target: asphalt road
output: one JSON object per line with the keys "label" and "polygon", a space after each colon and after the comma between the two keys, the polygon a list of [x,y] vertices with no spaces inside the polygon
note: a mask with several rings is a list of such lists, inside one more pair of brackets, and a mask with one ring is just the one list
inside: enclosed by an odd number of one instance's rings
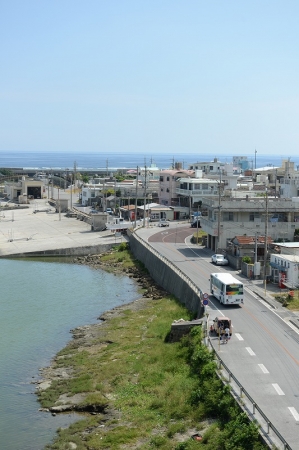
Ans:
{"label": "asphalt road", "polygon": [[[219,344],[217,337],[211,337],[214,342],[215,347],[224,362],[288,443],[292,449],[298,449],[299,405],[299,336],[298,331],[289,321],[283,308],[275,310],[258,296],[254,292],[252,283],[227,266],[223,267],[214,266],[211,262],[212,251],[190,244],[190,236],[194,231],[189,224],[184,225],[172,224],[167,230],[140,230],[139,234],[152,246],[184,272],[205,292],[210,293],[209,281],[210,273],[215,272],[230,272],[244,283],[245,288],[244,305],[226,306],[219,303],[213,296],[209,296],[209,303],[207,310],[209,317],[209,326],[217,315],[230,316],[233,326],[233,336],[227,345]],[[280,449],[279,441],[274,440]]]}

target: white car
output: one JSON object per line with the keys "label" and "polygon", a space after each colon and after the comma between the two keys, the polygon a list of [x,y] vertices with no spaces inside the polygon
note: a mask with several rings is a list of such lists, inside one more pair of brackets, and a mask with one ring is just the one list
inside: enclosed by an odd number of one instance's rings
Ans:
{"label": "white car", "polygon": [[160,219],[159,224],[158,222],[158,227],[169,227],[169,222],[165,219]]}
{"label": "white car", "polygon": [[228,260],[224,255],[220,254],[213,254],[211,258],[211,262],[217,265],[228,265]]}

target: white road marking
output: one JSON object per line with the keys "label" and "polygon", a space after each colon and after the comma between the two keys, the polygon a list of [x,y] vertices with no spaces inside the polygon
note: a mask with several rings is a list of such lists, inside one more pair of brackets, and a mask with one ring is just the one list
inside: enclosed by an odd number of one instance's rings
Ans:
{"label": "white road marking", "polygon": [[276,391],[278,395],[285,395],[284,393],[278,384],[275,383],[273,384],[272,385]]}
{"label": "white road marking", "polygon": [[252,290],[247,287],[244,287],[244,291],[245,290],[256,299],[258,299],[258,297]]}
{"label": "white road marking", "polygon": [[297,411],[294,407],[288,407],[289,410],[293,416],[296,421],[299,421],[299,415]]}
{"label": "white road marking", "polygon": [[263,364],[258,364],[258,365],[262,371],[262,372],[266,374],[266,373],[270,373],[269,372]]}
{"label": "white road marking", "polygon": [[239,333],[235,333],[235,335],[239,341],[243,341],[244,339],[243,338]]}
{"label": "white road marking", "polygon": [[246,347],[246,349],[251,356],[255,356],[255,354],[251,348],[250,347]]}

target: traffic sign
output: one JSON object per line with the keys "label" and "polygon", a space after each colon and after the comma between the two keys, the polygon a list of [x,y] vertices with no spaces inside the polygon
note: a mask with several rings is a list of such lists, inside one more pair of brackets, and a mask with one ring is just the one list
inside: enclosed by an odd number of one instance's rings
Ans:
{"label": "traffic sign", "polygon": [[203,301],[203,305],[206,306],[207,306],[209,302],[208,299],[204,299]]}
{"label": "traffic sign", "polygon": [[203,296],[204,299],[208,299],[209,298],[209,294],[208,293],[204,293]]}

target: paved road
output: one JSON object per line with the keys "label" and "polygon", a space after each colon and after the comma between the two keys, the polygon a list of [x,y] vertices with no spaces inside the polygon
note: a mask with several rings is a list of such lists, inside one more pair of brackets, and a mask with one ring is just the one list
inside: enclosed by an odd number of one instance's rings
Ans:
{"label": "paved road", "polygon": [[[293,449],[299,448],[298,439],[299,413],[299,340],[298,329],[292,325],[288,319],[293,315],[281,307],[274,309],[265,301],[260,298],[265,294],[262,284],[250,282],[228,267],[218,267],[211,264],[210,260],[212,252],[207,249],[192,245],[189,238],[193,231],[189,225],[181,226],[172,224],[167,230],[139,230],[139,235],[148,241],[151,245],[183,271],[205,292],[210,293],[209,278],[211,272],[222,272],[227,271],[238,277],[245,283],[245,302],[243,306],[229,306],[221,305],[213,296],[209,297],[208,311],[211,325],[213,318],[217,315],[227,315],[232,319],[233,327],[233,336],[228,345],[220,345],[216,337],[212,337],[217,350],[225,363]],[[277,289],[269,286],[266,293],[271,289]]]}

